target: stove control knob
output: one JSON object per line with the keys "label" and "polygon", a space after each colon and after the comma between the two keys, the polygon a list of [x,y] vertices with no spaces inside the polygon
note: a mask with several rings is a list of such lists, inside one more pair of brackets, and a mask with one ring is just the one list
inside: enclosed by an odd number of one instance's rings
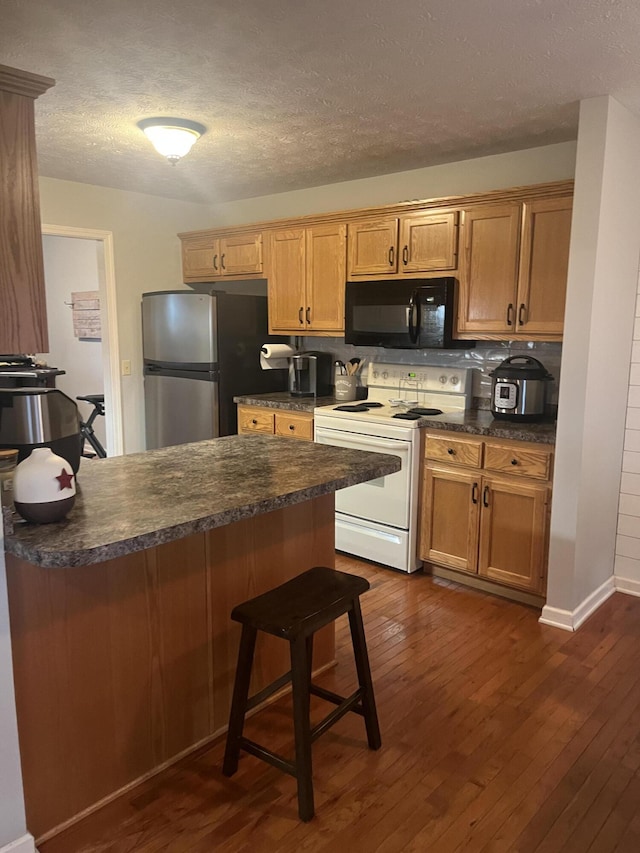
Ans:
{"label": "stove control knob", "polygon": [[444,374],[439,377],[439,382],[442,384],[446,384],[448,380],[448,377]]}
{"label": "stove control knob", "polygon": [[379,375],[377,370],[374,370],[373,373],[373,378],[376,379],[378,378],[378,374]]}
{"label": "stove control knob", "polygon": [[388,372],[386,371],[385,370],[382,374],[382,377],[385,381],[388,377]]}
{"label": "stove control knob", "polygon": [[454,376],[451,377],[450,382],[452,385],[456,386],[460,381],[459,377],[454,375]]}

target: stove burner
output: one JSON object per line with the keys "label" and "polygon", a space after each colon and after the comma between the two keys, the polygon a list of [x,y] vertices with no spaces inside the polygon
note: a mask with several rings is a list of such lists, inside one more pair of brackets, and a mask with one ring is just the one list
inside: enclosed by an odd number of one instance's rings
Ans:
{"label": "stove burner", "polygon": [[420,416],[433,416],[442,414],[444,412],[441,410],[436,408],[420,407],[415,407],[407,411],[409,413],[416,414]]}
{"label": "stove burner", "polygon": [[364,401],[359,405],[364,405],[365,407],[369,409],[382,408],[383,404],[379,402],[370,402]]}
{"label": "stove burner", "polygon": [[392,418],[410,420],[416,420],[420,419],[421,415],[417,413],[413,412],[407,412],[403,413],[397,413],[391,416]]}
{"label": "stove burner", "polygon": [[369,408],[365,405],[361,404],[356,404],[354,405],[342,405],[334,407],[334,411],[357,412],[367,412]]}

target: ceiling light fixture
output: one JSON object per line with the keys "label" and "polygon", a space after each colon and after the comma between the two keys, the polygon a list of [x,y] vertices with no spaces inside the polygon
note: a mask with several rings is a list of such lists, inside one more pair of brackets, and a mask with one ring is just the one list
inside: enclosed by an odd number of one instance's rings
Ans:
{"label": "ceiling light fixture", "polygon": [[167,158],[171,164],[175,165],[180,158],[187,154],[198,138],[206,132],[206,128],[201,124],[190,120],[162,117],[141,120],[136,124],[145,134],[159,153]]}

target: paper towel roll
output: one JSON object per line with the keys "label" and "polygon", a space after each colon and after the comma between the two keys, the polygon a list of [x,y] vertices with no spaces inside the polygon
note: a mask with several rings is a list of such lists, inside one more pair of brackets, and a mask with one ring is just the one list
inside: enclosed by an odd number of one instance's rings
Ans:
{"label": "paper towel roll", "polygon": [[294,348],[285,344],[264,344],[261,349],[260,358],[260,365],[263,370],[272,369],[284,369],[288,368],[288,358],[297,352]]}

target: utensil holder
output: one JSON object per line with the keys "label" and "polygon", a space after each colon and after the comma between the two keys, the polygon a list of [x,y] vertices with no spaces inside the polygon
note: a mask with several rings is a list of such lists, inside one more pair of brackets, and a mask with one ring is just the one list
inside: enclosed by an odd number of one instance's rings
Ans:
{"label": "utensil holder", "polygon": [[336,400],[347,402],[356,400],[357,394],[358,381],[356,376],[337,376],[335,379],[335,396]]}

